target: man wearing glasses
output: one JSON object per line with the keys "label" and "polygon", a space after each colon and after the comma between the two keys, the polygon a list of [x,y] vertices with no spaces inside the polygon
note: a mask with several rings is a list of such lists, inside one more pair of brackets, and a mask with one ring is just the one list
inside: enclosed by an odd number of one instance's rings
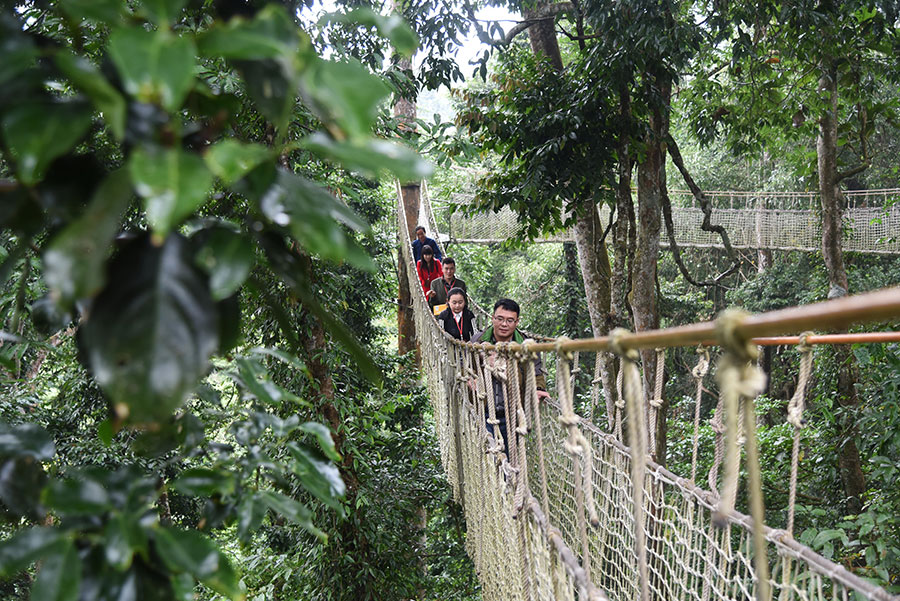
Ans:
{"label": "man wearing glasses", "polygon": [[[501,298],[495,303],[491,325],[483,331],[478,333],[470,341],[474,343],[487,343],[511,342],[522,343],[526,339],[517,328],[520,310],[519,304],[510,299]],[[494,403],[500,431],[507,449],[508,441],[506,429],[506,410],[503,393],[503,385],[505,378],[506,361],[497,361],[497,355],[494,351],[488,355],[488,364],[492,372],[492,386],[494,394]],[[546,391],[546,382],[540,357],[535,359],[535,371],[538,399],[551,396]],[[520,365],[519,381],[524,397],[526,381],[524,367]],[[494,434],[492,426],[488,425],[488,433]]]}

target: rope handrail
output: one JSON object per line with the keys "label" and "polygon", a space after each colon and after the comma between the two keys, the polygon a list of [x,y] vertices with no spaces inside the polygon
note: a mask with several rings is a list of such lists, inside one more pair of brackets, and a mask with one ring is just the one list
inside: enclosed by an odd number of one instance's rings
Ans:
{"label": "rope handrail", "polygon": [[[725,323],[721,320],[640,333],[619,332],[610,338],[491,344],[461,343],[445,333],[428,307],[414,270],[406,269],[413,297],[416,326],[442,462],[455,499],[461,503],[468,527],[466,545],[482,584],[483,599],[532,601],[628,599],[694,599],[698,601],[797,599],[819,600],[855,597],[882,601],[900,599],[798,543],[787,530],[776,530],[762,523],[763,507],[753,405],[760,384],[759,371],[745,362],[755,344],[788,344],[801,338],[808,344],[848,343],[846,336],[856,336],[855,341],[894,341],[898,332],[791,337],[773,336],[823,325],[837,329],[855,323],[900,317],[900,288],[756,315],[736,315]],[[651,456],[623,444],[621,424],[628,423],[629,439],[644,439],[644,430],[653,438],[652,403],[661,401],[657,391],[651,401],[642,395],[635,349],[693,345],[713,339],[727,347],[734,376],[720,388],[730,387],[731,400],[715,413],[726,418],[713,428],[719,448],[709,476],[710,490],[718,489],[716,473],[723,458],[727,459],[719,493],[708,491],[656,464]],[[615,349],[630,369],[623,385],[627,403],[615,402],[615,434],[606,433],[573,411],[579,398],[573,375],[580,351],[604,352]],[[752,518],[734,510],[733,501],[744,443],[747,448],[747,469],[751,476]],[[543,352],[551,356],[558,401],[538,397],[535,366]],[[405,213],[398,203],[398,221],[402,260],[413,264]],[[699,401],[706,369],[695,368]],[[540,502],[531,492],[531,482],[540,487]]]}
{"label": "rope handrail", "polygon": [[[798,337],[768,337],[777,334],[810,330],[824,322],[832,329],[838,330],[854,324],[880,322],[900,315],[900,286],[871,292],[748,316],[736,331],[736,335],[747,340],[758,340],[760,345],[799,344]],[[695,324],[624,334],[620,342],[626,348],[641,349],[664,348],[702,345],[711,346],[716,344],[716,321],[709,321]],[[896,342],[896,332],[876,333],[810,336],[809,344],[843,344],[855,342]],[[604,351],[610,349],[610,336],[568,340],[561,343],[559,349],[565,351]],[[554,341],[529,345],[528,350],[535,352],[556,351],[558,346]],[[522,350],[521,345],[510,342],[510,350]],[[496,345],[481,343],[487,350],[494,350]],[[453,344],[467,345],[454,339],[448,335]]]}

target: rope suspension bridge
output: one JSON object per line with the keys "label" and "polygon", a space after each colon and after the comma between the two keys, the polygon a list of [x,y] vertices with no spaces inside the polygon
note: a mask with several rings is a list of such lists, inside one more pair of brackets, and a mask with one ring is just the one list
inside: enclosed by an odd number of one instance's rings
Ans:
{"label": "rope suspension bridge", "polygon": [[[820,250],[822,237],[818,192],[768,192],[710,191],[704,192],[712,207],[711,221],[726,228],[734,248],[815,251]],[[843,212],[845,236],[842,242],[845,251],[900,255],[900,189],[843,191],[846,207]],[[438,218],[433,230],[443,239],[461,243],[487,244],[522,238],[521,227],[514,212],[507,207],[488,213],[471,213],[465,210],[474,202],[474,189],[433,200]],[[690,190],[670,190],[668,194],[672,204],[672,216],[676,241],[682,247],[723,247],[718,234],[700,229],[705,215]],[[572,229],[541,237],[534,242],[565,242],[574,240]],[[601,222],[605,224],[610,222],[610,207],[604,203],[599,209]],[[427,188],[423,185],[423,200],[428,200]],[[667,246],[668,242],[663,235],[661,245]]]}
{"label": "rope suspension bridge", "polygon": [[[641,333],[614,332],[604,338],[576,340],[536,337],[523,343],[469,344],[452,339],[435,321],[417,281],[410,245],[410,228],[398,188],[398,237],[413,299],[416,330],[445,472],[467,521],[467,549],[481,581],[484,600],[693,600],[900,600],[798,542],[792,533],[805,390],[811,369],[813,344],[848,343],[847,335],[786,337],[782,335],[827,326],[834,329],[900,317],[900,288],[757,315],[726,312],[716,321]],[[754,404],[765,380],[754,360],[760,344],[799,344],[800,380],[787,411],[795,432],[787,524],[780,530],[765,525]],[[663,396],[661,362],[654,392],[644,393],[637,350],[657,348],[657,361],[662,362],[666,348],[698,345],[698,361],[692,372],[696,387],[691,477],[678,476],[652,460],[655,414]],[[711,424],[715,433],[715,459],[708,474],[698,473],[698,433],[703,382],[711,370],[710,345],[723,349],[715,370],[721,395]],[[595,373],[590,386],[590,407],[605,411],[605,420],[576,415],[575,375],[584,353],[596,353]],[[618,358],[616,398],[606,398],[600,385],[600,357],[609,352]],[[551,399],[538,398],[535,361],[542,356],[555,372],[555,393]],[[508,440],[503,440],[492,398],[494,381],[502,383]],[[735,510],[743,458],[751,516]],[[872,334],[871,341],[897,341],[897,333]],[[425,223],[434,224],[430,208],[425,201]]]}

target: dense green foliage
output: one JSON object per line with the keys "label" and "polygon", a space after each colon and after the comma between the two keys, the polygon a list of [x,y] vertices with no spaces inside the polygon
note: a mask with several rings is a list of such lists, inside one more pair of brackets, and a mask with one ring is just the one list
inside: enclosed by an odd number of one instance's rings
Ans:
{"label": "dense green foliage", "polygon": [[[449,503],[414,366],[389,354],[386,332],[373,322],[393,307],[392,226],[392,201],[374,182],[382,174],[417,180],[430,169],[415,153],[378,136],[394,131],[384,102],[404,76],[382,60],[393,53],[411,54],[419,39],[402,20],[359,7],[310,24],[292,3],[152,1],[140,3],[67,1],[23,4],[0,13],[4,56],[0,77],[0,195],[0,304],[3,316],[0,412],[0,595],[5,599],[349,598],[470,597],[475,589],[464,553],[460,515]],[[459,75],[432,38],[449,30],[436,21],[419,22],[429,62],[416,75],[439,83]]]}

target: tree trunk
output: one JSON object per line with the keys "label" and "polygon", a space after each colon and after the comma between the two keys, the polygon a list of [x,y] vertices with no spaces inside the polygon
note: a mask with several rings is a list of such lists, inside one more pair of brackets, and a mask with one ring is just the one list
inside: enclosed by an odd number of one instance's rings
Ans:
{"label": "tree trunk", "polygon": [[[839,178],[837,168],[837,85],[836,70],[830,67],[820,79],[818,88],[831,102],[820,118],[817,140],[817,149],[819,188],[822,207],[823,225],[822,251],[829,282],[828,298],[838,298],[848,294],[849,286],[842,250],[842,194],[839,188]],[[839,367],[838,374],[838,403],[844,409],[839,423],[838,466],[847,502],[847,512],[858,513],[862,507],[862,498],[865,491],[865,479],[855,438],[858,434],[856,423],[859,401],[856,390],[857,368],[848,346],[836,346],[834,350]]]}
{"label": "tree trunk", "polygon": [[[412,298],[408,283],[407,266],[403,263],[402,252],[398,251],[398,277],[399,289],[398,298],[399,302],[398,313],[398,353],[402,355],[414,350],[417,352],[415,363],[419,364],[419,360],[412,304]],[[420,200],[420,184],[404,182],[400,189],[408,228],[408,244],[414,237],[415,228],[418,224]],[[394,101],[393,114],[399,119],[401,131],[410,136],[415,135],[417,111],[414,99],[397,96]],[[411,60],[403,57],[398,64],[398,69],[406,71],[411,70]],[[395,11],[401,8],[395,2]]]}
{"label": "tree trunk", "polygon": [[[409,287],[408,268],[403,259],[401,249],[398,249],[398,282],[399,286],[398,329],[398,351],[401,356],[413,350],[417,352],[415,363],[419,364],[418,350],[413,309],[412,292]],[[402,200],[409,230],[406,244],[410,243],[413,237],[418,218],[420,198],[420,185],[402,185],[401,190]]]}
{"label": "tree trunk", "polygon": [[[555,70],[560,71],[564,68],[556,34],[554,17],[550,17],[535,24],[528,29],[531,47],[535,56],[539,57],[543,56],[547,58]],[[537,0],[534,5],[523,9],[523,15],[525,19],[530,19],[535,17],[541,7],[551,4],[546,0]]]}
{"label": "tree trunk", "polygon": [[566,308],[565,310],[563,332],[571,338],[580,338],[582,334],[579,322],[579,306],[578,299],[581,293],[579,273],[579,265],[576,245],[572,242],[564,242],[563,247],[565,276],[564,289]]}
{"label": "tree trunk", "polygon": [[[644,160],[638,164],[638,212],[637,245],[632,272],[631,304],[634,314],[635,331],[644,331],[659,328],[658,302],[656,286],[661,224],[661,201],[666,183],[665,173],[667,118],[659,108],[654,108],[649,121],[650,131],[645,139],[646,149]],[[647,404],[655,387],[656,357],[652,348],[641,351],[644,378],[645,400]],[[665,427],[667,408],[665,401],[657,412],[657,448],[649,450],[658,463],[665,465]]]}
{"label": "tree trunk", "polygon": [[[353,456],[343,448],[344,436],[342,416],[334,403],[335,387],[330,371],[327,354],[327,342],[325,330],[319,318],[304,310],[303,317],[310,327],[298,331],[308,333],[302,340],[306,356],[305,361],[311,377],[316,384],[317,392],[315,406],[329,427],[336,451],[343,457],[338,467],[346,487],[345,501],[350,507],[354,507],[359,488],[359,480],[353,465]],[[346,519],[339,523],[339,543],[333,551],[336,562],[343,553],[365,561],[368,541],[353,519]],[[371,586],[369,582],[363,577],[348,581],[344,598],[365,599]],[[311,283],[315,281],[315,275],[311,258],[302,252],[298,255]]]}
{"label": "tree trunk", "polygon": [[617,149],[618,155],[618,178],[616,190],[616,221],[613,228],[614,244],[614,259],[611,288],[611,314],[614,326],[627,327],[629,312],[627,297],[629,286],[629,259],[634,253],[629,251],[630,241],[634,236],[633,227],[633,218],[634,210],[631,186],[633,165],[630,153],[630,135],[629,126],[632,117],[630,96],[627,86],[622,86],[620,93],[620,123],[621,127]]}

